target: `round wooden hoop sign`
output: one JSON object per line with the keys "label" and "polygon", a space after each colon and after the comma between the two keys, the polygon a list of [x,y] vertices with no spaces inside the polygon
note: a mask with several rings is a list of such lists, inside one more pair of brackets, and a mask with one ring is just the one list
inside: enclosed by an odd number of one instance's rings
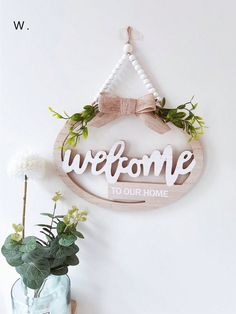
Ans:
{"label": "round wooden hoop sign", "polygon": [[[172,145],[167,145],[162,152],[155,150],[149,155],[145,155],[141,158],[130,158],[125,156],[125,141],[119,141],[113,144],[109,152],[101,151],[94,153],[90,151],[83,157],[71,148],[64,150],[66,144],[71,144],[68,129],[71,125],[72,135],[79,136],[84,131],[83,114],[87,112],[77,114],[78,119],[73,120],[81,123],[83,128],[75,126],[68,115],[64,118],[69,120],[57,137],[54,150],[55,160],[59,175],[70,188],[81,197],[93,203],[108,207],[138,208],[149,207],[159,207],[167,205],[175,201],[188,192],[199,178],[203,168],[203,149],[198,139],[190,142],[191,150],[186,150],[179,155],[176,164],[174,161]],[[133,52],[133,48],[130,42],[132,27],[127,27],[128,40],[123,49],[124,53],[109,76],[92,105],[83,107],[92,107],[93,116],[84,122],[86,126],[88,121],[90,125],[98,128],[122,116],[134,114],[144,122],[146,126],[158,133],[163,134],[171,129],[165,122],[171,121],[189,133],[189,126],[198,133],[188,120],[188,127],[181,120],[179,124],[175,120],[169,120],[160,115],[165,104],[143,69]],[[126,60],[130,62],[139,77],[148,91],[147,95],[137,99],[119,97],[111,93],[115,81],[123,64],[126,64]],[[80,176],[89,168],[93,176],[104,175],[108,185],[108,198],[103,198],[83,188],[75,176]],[[204,123],[201,117],[194,116],[191,111],[187,109],[189,115],[187,119],[198,122],[197,130],[202,130]],[[187,116],[183,111],[187,103],[174,109],[174,113],[181,116]],[[150,182],[151,176],[159,177],[164,173],[165,183]],[[137,181],[141,175],[149,183]],[[129,177],[128,182],[121,181],[121,177]],[[52,110],[54,116],[61,118],[62,116]],[[197,108],[190,100],[191,109]]]}
{"label": "round wooden hoop sign", "polygon": [[[109,153],[103,151],[97,152],[94,156],[90,150],[82,160],[80,154],[74,155],[72,148],[65,151],[62,148],[68,136],[68,122],[58,135],[55,143],[54,152],[54,156],[57,169],[59,175],[66,185],[82,198],[90,202],[104,207],[117,208],[145,208],[143,207],[155,208],[162,207],[174,202],[180,198],[190,190],[200,177],[203,167],[203,149],[200,142],[196,140],[190,142],[191,151],[187,150],[180,154],[175,167],[173,164],[173,151],[171,146],[168,144],[162,152],[155,150],[149,156],[145,155],[140,159],[137,158],[129,159],[123,155],[125,146],[125,142],[121,141],[114,144]],[[78,182],[73,179],[73,175],[81,176],[90,165],[92,175],[105,175],[108,182],[108,199],[96,195],[91,192],[84,189]],[[147,179],[152,166],[157,177],[164,169],[166,182],[162,183],[127,182],[119,181],[119,177],[120,173],[126,173],[134,178],[139,176],[141,172]],[[186,178],[182,184],[177,184],[176,180],[184,174]],[[116,163],[115,171],[112,170],[112,164]]]}

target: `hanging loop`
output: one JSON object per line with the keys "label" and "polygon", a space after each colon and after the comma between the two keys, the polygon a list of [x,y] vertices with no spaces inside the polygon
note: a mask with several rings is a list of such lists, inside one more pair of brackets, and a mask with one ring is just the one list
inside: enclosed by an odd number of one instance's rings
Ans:
{"label": "hanging loop", "polygon": [[130,26],[127,27],[127,31],[128,37],[127,44],[131,44],[131,41],[132,27]]}
{"label": "hanging loop", "polygon": [[154,97],[157,102],[161,102],[161,98],[157,91],[154,87],[141,65],[139,63],[136,57],[133,53],[133,47],[131,43],[133,27],[129,26],[127,28],[127,33],[128,37],[126,42],[123,48],[123,54],[122,56],[113,70],[111,74],[105,82],[105,84],[103,85],[95,99],[96,103],[101,93],[106,92],[111,92],[113,89],[115,84],[119,79],[119,73],[124,64],[126,60],[129,60],[140,78],[143,82],[145,86],[149,93],[153,94]]}

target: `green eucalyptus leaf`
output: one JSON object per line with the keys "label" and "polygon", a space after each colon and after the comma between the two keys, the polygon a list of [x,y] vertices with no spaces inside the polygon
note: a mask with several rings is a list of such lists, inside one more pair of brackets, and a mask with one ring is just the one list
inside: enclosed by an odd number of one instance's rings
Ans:
{"label": "green eucalyptus leaf", "polygon": [[51,266],[51,268],[56,268],[60,267],[65,264],[65,261],[67,257],[61,257],[63,258],[58,258],[52,259],[50,260]]}
{"label": "green eucalyptus leaf", "polygon": [[23,264],[22,255],[22,251],[21,253],[17,247],[14,249],[7,249],[4,245],[1,249],[1,252],[6,259],[9,265],[15,267],[19,266]]}
{"label": "green eucalyptus leaf", "polygon": [[22,260],[26,263],[33,261],[41,260],[43,258],[48,259],[50,256],[50,249],[51,248],[42,246],[37,243],[37,245],[36,247],[33,251],[26,253],[25,252],[22,256]]}
{"label": "green eucalyptus leaf", "polygon": [[62,234],[64,231],[66,227],[66,224],[62,221],[60,221],[57,225],[57,232],[58,234]]}
{"label": "green eucalyptus leaf", "polygon": [[76,230],[74,230],[70,232],[75,235],[77,237],[84,239],[84,237],[82,233]]}
{"label": "green eucalyptus leaf", "polygon": [[70,245],[72,246],[67,247],[59,245],[59,247],[55,254],[55,258],[61,258],[69,256],[76,254],[79,250],[78,246],[77,246],[74,244]]}
{"label": "green eucalyptus leaf", "polygon": [[78,265],[79,264],[79,260],[77,256],[76,255],[72,255],[72,256],[67,257],[65,261],[65,262],[69,267],[70,265],[73,266]]}
{"label": "green eucalyptus leaf", "polygon": [[36,248],[37,244],[37,239],[33,236],[29,236],[25,238],[24,238],[22,242],[22,244],[20,248],[20,251],[24,253],[28,253],[32,251]]}
{"label": "green eucalyptus leaf", "polygon": [[35,261],[34,259],[30,259],[28,263],[24,263],[16,268],[17,272],[21,275],[26,286],[32,289],[39,289],[43,283],[44,280],[49,276],[50,272],[50,265],[48,260],[46,259],[39,259]]}
{"label": "green eucalyptus leaf", "polygon": [[79,247],[74,243],[68,247],[62,246],[59,243],[59,236],[58,236],[53,240],[51,241],[50,246],[50,252],[51,258],[57,259],[58,258],[64,258],[68,256],[74,255],[74,254],[78,253],[79,249]]}
{"label": "green eucalyptus leaf", "polygon": [[77,239],[77,237],[73,234],[63,234],[60,236],[59,243],[60,245],[66,247],[68,247],[74,243]]}
{"label": "green eucalyptus leaf", "polygon": [[23,241],[14,241],[11,237],[11,235],[9,235],[6,239],[4,243],[4,246],[8,249],[15,249],[17,247],[19,248],[22,242]]}
{"label": "green eucalyptus leaf", "polygon": [[61,266],[63,267],[52,269],[51,268],[51,273],[54,275],[58,276],[67,274],[68,272],[68,267],[66,266]]}

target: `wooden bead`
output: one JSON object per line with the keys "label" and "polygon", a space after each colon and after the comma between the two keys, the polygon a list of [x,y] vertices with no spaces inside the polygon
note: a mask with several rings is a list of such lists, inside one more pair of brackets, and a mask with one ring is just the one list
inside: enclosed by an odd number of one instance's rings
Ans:
{"label": "wooden bead", "polygon": [[149,89],[153,88],[152,84],[149,82],[150,83],[146,84],[146,88]]}
{"label": "wooden bead", "polygon": [[140,74],[140,78],[143,80],[147,79],[147,77],[145,73],[141,75]]}
{"label": "wooden bead", "polygon": [[132,61],[137,59],[136,58],[135,56],[131,54],[129,57],[129,59],[132,63]]}
{"label": "wooden bead", "polygon": [[137,71],[139,76],[142,76],[140,75],[144,74],[144,70],[140,67],[141,68]]}
{"label": "wooden bead", "polygon": [[135,67],[135,70],[138,72],[140,68],[141,68],[139,64],[138,63]]}
{"label": "wooden bead", "polygon": [[147,78],[143,80],[143,83],[146,85],[150,83],[149,78],[148,80]]}
{"label": "wooden bead", "polygon": [[125,54],[130,53],[133,51],[133,48],[131,44],[127,43],[128,44],[125,44],[123,49],[124,53],[127,53]]}
{"label": "wooden bead", "polygon": [[[155,87],[154,89],[153,87],[149,89],[149,92],[153,94],[155,93],[156,89],[155,91]],[[155,96],[156,95],[154,95],[154,96]]]}

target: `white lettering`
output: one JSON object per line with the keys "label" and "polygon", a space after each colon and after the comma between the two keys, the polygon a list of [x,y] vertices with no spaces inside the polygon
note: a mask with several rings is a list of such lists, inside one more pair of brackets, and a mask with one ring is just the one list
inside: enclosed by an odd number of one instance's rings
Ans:
{"label": "white lettering", "polygon": [[[93,158],[91,150],[87,152],[82,163],[80,154],[76,154],[74,158],[71,158],[71,150],[67,150],[64,155],[64,159],[62,164],[63,170],[67,173],[73,171],[77,174],[83,174],[91,163],[91,173],[94,175],[99,175],[104,173],[108,183],[116,183],[118,180],[121,174],[127,174],[131,177],[137,178],[142,174],[149,177],[152,165],[154,168],[154,175],[158,177],[162,172],[164,170],[165,179],[167,186],[173,186],[179,175],[184,175],[192,171],[196,163],[192,152],[188,151],[182,152],[178,157],[176,166],[173,165],[173,150],[171,145],[167,145],[164,149],[162,153],[155,149],[150,156],[145,155],[140,159],[135,158],[129,159],[123,155],[125,148],[125,141],[118,141],[113,145],[108,154],[104,151],[98,151]],[[155,190],[144,190],[142,192],[151,196],[155,193]],[[184,166],[185,162],[189,162],[187,167]],[[124,166],[124,162],[126,162],[126,166]],[[101,168],[98,168],[99,164]]]}

